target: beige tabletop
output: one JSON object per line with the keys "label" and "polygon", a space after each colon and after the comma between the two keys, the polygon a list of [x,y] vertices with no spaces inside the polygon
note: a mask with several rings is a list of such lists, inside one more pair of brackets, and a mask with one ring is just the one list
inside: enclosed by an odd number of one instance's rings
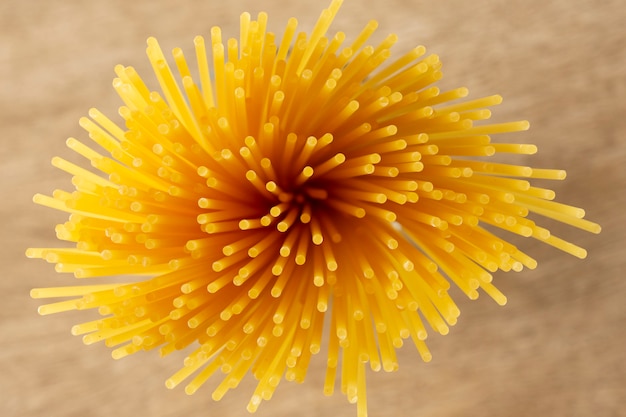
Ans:
{"label": "beige tabletop", "polygon": [[[560,201],[586,208],[588,218],[603,225],[600,236],[548,222],[554,233],[587,248],[589,256],[583,261],[525,239],[512,240],[540,262],[538,270],[496,275],[494,280],[510,301],[503,308],[484,295],[474,302],[453,291],[463,314],[448,336],[431,335],[428,341],[434,359],[426,365],[408,342],[399,352],[400,371],[393,373],[370,373],[367,377],[370,416],[564,416],[626,416],[626,29],[626,8],[621,0],[440,0],[346,0],[331,30],[343,30],[354,36],[370,18],[378,19],[381,27],[373,39],[380,40],[390,31],[399,34],[398,54],[420,43],[441,56],[444,66],[443,87],[467,86],[474,97],[499,93],[506,99],[493,113],[497,121],[529,119],[532,130],[514,135],[514,139],[539,145],[539,154],[519,161],[534,166],[567,169],[567,181],[550,184]],[[32,287],[72,284],[72,276],[57,275],[50,264],[24,258],[25,247],[55,245],[53,225],[64,221],[65,216],[31,204],[32,194],[70,186],[68,177],[50,166],[51,156],[71,154],[63,145],[67,137],[87,138],[77,122],[92,106],[114,116],[120,102],[111,86],[115,64],[132,65],[152,80],[145,54],[145,38],[155,35],[167,51],[178,45],[192,52],[192,38],[199,33],[208,37],[211,26],[221,25],[225,36],[237,36],[240,12],[268,11],[270,29],[280,35],[288,17],[298,16],[302,29],[309,31],[326,2],[265,0],[156,1],[152,0],[64,1],[4,0],[0,4],[0,172],[2,176],[0,262],[0,414],[4,416],[122,417],[139,416],[243,416],[255,383],[250,377],[218,403],[211,401],[211,382],[193,396],[164,387],[164,380],[180,366],[183,356],[172,355],[162,360],[153,352],[114,361],[104,345],[84,346],[80,338],[70,335],[70,327],[85,317],[72,313],[41,317],[36,313],[39,302],[28,297]],[[356,409],[340,394],[323,397],[324,358],[318,354],[303,385],[283,381],[271,401],[262,405],[257,416],[356,416]]]}

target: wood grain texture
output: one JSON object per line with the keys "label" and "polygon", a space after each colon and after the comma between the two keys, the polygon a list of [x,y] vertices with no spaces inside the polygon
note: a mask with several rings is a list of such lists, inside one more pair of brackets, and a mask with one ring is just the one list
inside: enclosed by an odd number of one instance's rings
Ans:
{"label": "wood grain texture", "polygon": [[[541,151],[527,162],[535,166],[565,168],[569,174],[566,182],[550,184],[560,201],[586,208],[588,218],[600,222],[605,230],[598,236],[550,223],[555,233],[589,249],[589,259],[582,261],[527,240],[514,241],[539,261],[539,269],[515,274],[497,274],[494,281],[509,297],[509,305],[501,308],[485,296],[472,303],[455,291],[463,315],[449,335],[428,338],[434,361],[424,365],[408,343],[399,353],[400,370],[392,374],[367,374],[370,416],[624,416],[626,395],[626,135],[626,10],[621,0],[495,0],[491,1],[347,0],[332,28],[355,35],[371,17],[380,20],[376,40],[393,31],[399,35],[398,53],[422,43],[444,61],[444,87],[468,86],[473,96],[501,93],[506,101],[494,113],[495,120],[529,119],[533,128],[511,139],[536,143]],[[208,35],[212,25],[221,25],[225,36],[238,36],[239,13],[268,10],[271,29],[280,35],[288,17],[298,16],[302,29],[310,30],[325,2],[265,0],[196,1],[110,0],[105,2],[4,0],[0,5],[0,172],[5,193],[0,203],[2,226],[0,260],[0,416],[128,417],[133,416],[243,416],[255,382],[248,379],[217,404],[210,399],[211,384],[190,398],[181,389],[167,390],[163,381],[182,364],[182,355],[159,359],[155,352],[114,361],[103,345],[84,346],[68,329],[85,316],[71,313],[47,317],[37,316],[38,301],[28,298],[31,287],[62,285],[72,281],[72,277],[56,275],[49,264],[24,259],[25,247],[54,245],[53,225],[64,220],[64,216],[31,204],[32,194],[70,186],[69,179],[48,164],[52,155],[70,156],[63,143],[68,136],[87,137],[76,123],[92,105],[113,116],[119,103],[111,84],[114,64],[132,65],[148,78],[150,73],[144,51],[147,36],[156,36],[167,51],[178,45],[191,52],[193,36]],[[327,398],[322,395],[324,357],[317,355],[304,385],[282,382],[271,402],[262,405],[257,416],[356,416],[356,409],[340,394]]]}

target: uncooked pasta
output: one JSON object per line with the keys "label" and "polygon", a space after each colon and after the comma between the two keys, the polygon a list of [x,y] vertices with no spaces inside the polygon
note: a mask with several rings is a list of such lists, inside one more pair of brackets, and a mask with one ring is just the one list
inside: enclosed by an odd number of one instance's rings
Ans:
{"label": "uncooked pasta", "polygon": [[442,76],[440,59],[419,46],[396,58],[390,51],[398,36],[390,35],[374,46],[367,43],[378,25],[373,20],[355,37],[328,31],[342,1],[335,0],[322,13],[311,33],[297,33],[297,20],[289,20],[282,40],[266,30],[268,15],[241,14],[240,37],[225,39],[218,27],[211,28],[210,39],[193,38],[195,58],[189,60],[178,47],[168,59],[154,38],[148,39],[147,53],[161,91],[151,91],[133,68],[117,65],[113,87],[124,103],[119,112],[126,124],[120,127],[95,108],[79,121],[90,140],[67,139],[67,146],[86,160],[83,167],[56,156],[52,165],[70,175],[74,190],[34,196],[35,203],[70,214],[55,230],[64,247],[28,249],[27,256],[55,264],[56,271],[71,273],[79,280],[75,285],[32,289],[32,298],[59,299],[39,307],[42,315],[72,310],[95,310],[100,316],[71,328],[86,344],[105,342],[116,359],[157,348],[163,356],[194,345],[180,370],[166,380],[168,389],[183,384],[187,393],[195,393],[215,374],[222,380],[211,384],[215,401],[220,399],[250,372],[259,381],[247,407],[252,412],[271,397],[281,380],[303,382],[313,356],[321,350],[324,337],[328,339],[324,394],[340,390],[366,416],[366,369],[392,371],[399,367],[396,350],[410,342],[425,362],[432,358],[424,341],[429,331],[446,335],[461,313],[447,292],[453,284],[472,300],[484,293],[503,306],[507,299],[494,285],[495,272],[536,268],[536,261],[503,238],[507,232],[535,239],[583,259],[586,250],[554,235],[540,223],[543,216],[596,234],[601,228],[584,218],[585,210],[554,201],[555,192],[532,184],[535,179],[564,180],[565,171],[497,163],[498,154],[535,154],[535,145],[494,140],[491,136],[529,129],[526,120],[490,124],[491,108],[503,101],[498,95],[469,100],[466,87],[442,91],[435,85]]}

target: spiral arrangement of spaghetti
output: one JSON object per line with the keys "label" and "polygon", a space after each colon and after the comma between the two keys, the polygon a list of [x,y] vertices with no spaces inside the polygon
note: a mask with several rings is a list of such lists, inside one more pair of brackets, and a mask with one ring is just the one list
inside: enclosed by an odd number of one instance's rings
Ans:
{"label": "spiral arrangement of spaghetti", "polygon": [[[432,357],[425,343],[428,328],[445,335],[460,313],[447,291],[452,283],[474,300],[481,290],[503,305],[507,299],[492,283],[492,272],[534,268],[537,262],[491,231],[498,229],[531,237],[583,259],[585,250],[553,235],[527,217],[532,212],[597,234],[601,227],[583,218],[584,210],[553,201],[555,192],[531,185],[533,178],[563,180],[565,171],[488,162],[499,153],[533,154],[535,145],[492,142],[490,135],[528,129],[527,121],[489,124],[490,108],[502,102],[499,95],[465,101],[467,88],[441,92],[434,84],[442,77],[440,60],[420,46],[393,60],[390,49],[398,38],[392,34],[375,46],[366,45],[377,24],[371,21],[349,45],[343,32],[326,34],[341,2],[336,0],[321,15],[311,34],[297,33],[297,20],[290,19],[281,42],[266,30],[267,14],[241,16],[240,38],[223,41],[220,29],[214,26],[208,46],[202,36],[194,39],[198,80],[194,80],[182,49],[173,49],[174,71],[154,38],[148,40],[147,53],[162,91],[150,91],[132,67],[117,66],[113,85],[125,104],[119,110],[127,125],[123,129],[94,108],[79,122],[95,145],[69,138],[66,145],[89,162],[89,169],[55,156],[52,165],[70,174],[75,191],[56,190],[51,196],[35,195],[35,203],[70,213],[68,221],[55,227],[59,239],[74,244],[68,248],[28,248],[27,256],[54,262],[57,271],[72,273],[85,284],[31,290],[34,298],[65,298],[40,307],[40,314],[96,308],[101,317],[71,328],[88,344],[102,341],[113,349],[114,359],[157,347],[163,356],[191,345],[197,346],[166,384],[171,389],[186,380],[186,393],[195,393],[214,373],[224,374],[212,393],[217,401],[250,371],[259,381],[248,406],[250,412],[271,397],[280,380],[303,381],[312,356],[320,351],[324,333],[328,339],[325,393],[332,394],[336,380],[361,417],[367,415],[365,369],[392,371],[398,367],[395,351],[409,338],[426,362]],[[116,281],[89,284],[89,278],[123,276],[127,283]]]}

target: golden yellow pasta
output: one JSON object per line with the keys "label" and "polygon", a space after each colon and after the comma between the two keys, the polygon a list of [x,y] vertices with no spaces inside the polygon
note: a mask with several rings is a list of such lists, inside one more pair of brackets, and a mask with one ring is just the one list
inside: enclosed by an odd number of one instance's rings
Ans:
{"label": "golden yellow pasta", "polygon": [[[445,335],[461,313],[447,292],[453,283],[473,300],[483,291],[501,305],[507,298],[492,284],[493,272],[535,268],[537,262],[494,233],[495,228],[530,237],[584,259],[586,250],[555,236],[527,216],[532,213],[598,234],[600,226],[584,219],[584,210],[554,201],[554,191],[532,185],[533,179],[564,179],[565,171],[489,162],[500,153],[534,154],[535,145],[493,142],[490,135],[527,130],[526,120],[489,125],[490,107],[500,104],[500,95],[468,100],[465,87],[443,92],[434,85],[442,77],[440,60],[420,46],[393,60],[390,48],[398,39],[392,34],[376,46],[366,44],[377,25],[372,20],[350,44],[343,33],[327,34],[342,1],[335,0],[322,13],[311,34],[297,33],[297,20],[289,20],[283,40],[266,31],[267,15],[242,14],[240,36],[223,41],[219,27],[212,28],[210,41],[194,38],[197,81],[181,49],[174,49],[172,59],[166,59],[155,38],[148,39],[147,54],[162,91],[151,91],[132,67],[117,66],[113,86],[125,104],[119,110],[127,125],[121,128],[94,108],[79,122],[94,143],[68,138],[67,146],[86,159],[85,168],[55,156],[53,165],[71,175],[74,190],[34,196],[35,203],[69,213],[68,221],[55,227],[66,248],[28,248],[26,256],[54,263],[58,272],[70,272],[85,284],[32,290],[31,297],[61,299],[40,307],[40,314],[95,308],[102,318],[75,325],[71,331],[87,344],[104,341],[115,359],[158,348],[163,356],[191,345],[196,347],[179,371],[165,381],[168,389],[184,383],[186,393],[193,394],[215,373],[224,373],[212,396],[218,401],[249,372],[259,380],[247,408],[251,412],[271,397],[280,380],[303,381],[312,356],[320,352],[324,333],[328,338],[327,373],[322,391],[332,394],[337,380],[348,401],[356,403],[359,417],[367,415],[365,369],[392,371],[399,368],[395,352],[409,338],[425,362],[432,357],[425,344],[428,328]],[[107,282],[89,277],[117,277]]]}

